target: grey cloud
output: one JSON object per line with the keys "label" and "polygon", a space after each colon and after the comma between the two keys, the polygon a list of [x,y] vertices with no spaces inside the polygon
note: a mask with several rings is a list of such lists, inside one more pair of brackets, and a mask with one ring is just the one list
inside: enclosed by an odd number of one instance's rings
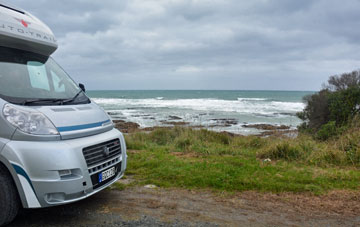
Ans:
{"label": "grey cloud", "polygon": [[92,89],[283,89],[312,90],[319,89],[329,75],[350,71],[359,67],[360,60],[359,31],[360,16],[357,11],[360,7],[360,2],[356,0],[341,1],[317,0],[292,1],[282,0],[256,0],[250,1],[228,0],[154,0],[90,1],[81,0],[47,1],[43,0],[32,2],[21,0],[15,0],[11,2],[31,12],[50,26],[59,39],[60,47],[54,56],[75,79],[86,84]]}

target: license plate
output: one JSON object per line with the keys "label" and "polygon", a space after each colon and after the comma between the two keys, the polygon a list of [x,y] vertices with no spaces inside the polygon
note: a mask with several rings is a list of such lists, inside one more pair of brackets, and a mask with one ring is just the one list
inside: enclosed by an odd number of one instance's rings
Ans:
{"label": "license plate", "polygon": [[100,183],[114,176],[116,171],[115,172],[115,167],[113,167],[109,169],[105,171],[104,170],[101,174],[100,172],[98,176],[99,181],[98,182]]}

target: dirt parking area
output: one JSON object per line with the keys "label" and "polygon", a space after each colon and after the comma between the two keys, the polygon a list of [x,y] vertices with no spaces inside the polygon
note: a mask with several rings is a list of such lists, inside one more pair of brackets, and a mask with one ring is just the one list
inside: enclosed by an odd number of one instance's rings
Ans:
{"label": "dirt parking area", "polygon": [[250,192],[239,193],[232,195],[224,195],[207,191],[194,191],[188,190],[137,187],[126,189],[122,191],[114,190],[105,190],[83,201],[65,206],[34,210],[23,210],[11,226],[122,226],[360,226],[360,192],[349,192],[341,191],[333,192],[323,196],[315,196],[300,194],[277,194]]}

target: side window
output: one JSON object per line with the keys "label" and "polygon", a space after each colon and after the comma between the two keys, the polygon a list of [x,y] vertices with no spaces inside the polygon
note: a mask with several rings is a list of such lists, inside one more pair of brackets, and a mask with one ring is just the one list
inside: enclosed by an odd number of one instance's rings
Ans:
{"label": "side window", "polygon": [[54,88],[55,92],[65,92],[65,88],[64,81],[63,81],[58,77],[56,73],[54,73],[51,69],[51,74],[54,85]]}
{"label": "side window", "polygon": [[46,71],[45,65],[39,62],[32,61],[28,61],[30,62],[27,62],[27,67],[29,74],[31,86],[34,88],[38,88],[50,91],[49,83]]}

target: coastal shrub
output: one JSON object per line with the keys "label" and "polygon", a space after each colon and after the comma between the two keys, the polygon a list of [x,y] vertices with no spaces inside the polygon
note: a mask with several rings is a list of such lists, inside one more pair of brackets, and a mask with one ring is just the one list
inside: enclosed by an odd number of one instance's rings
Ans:
{"label": "coastal shrub", "polygon": [[356,70],[349,73],[344,73],[339,76],[340,75],[334,75],[329,77],[328,82],[327,88],[330,90],[337,91],[345,90],[351,87],[359,87],[360,85],[360,70]]}
{"label": "coastal shrub", "polygon": [[360,113],[360,71],[354,71],[354,72],[331,76],[328,81],[328,83],[321,91],[309,96],[305,97],[306,106],[302,112],[297,113],[297,116],[305,122],[297,128],[302,132],[313,134],[318,140],[326,140],[336,135],[341,134],[344,130],[338,130],[350,124],[351,120]]}
{"label": "coastal shrub", "polygon": [[302,112],[296,114],[301,119],[305,121],[303,126],[301,127],[306,128],[308,128],[313,130],[317,130],[318,129],[324,124],[326,124],[329,120],[330,112],[328,107],[329,91],[327,90],[323,90],[319,92],[309,96],[304,97],[304,100],[307,104],[305,108]]}
{"label": "coastal shrub", "polygon": [[331,121],[321,126],[321,128],[317,131],[316,136],[317,139],[320,140],[324,141],[332,137],[337,135],[337,128],[336,123],[335,121]]}
{"label": "coastal shrub", "polygon": [[360,87],[350,87],[345,90],[341,90],[336,92],[334,92],[330,95],[329,100],[330,119],[334,121],[339,125],[344,125],[356,115],[359,113],[360,109]]}

